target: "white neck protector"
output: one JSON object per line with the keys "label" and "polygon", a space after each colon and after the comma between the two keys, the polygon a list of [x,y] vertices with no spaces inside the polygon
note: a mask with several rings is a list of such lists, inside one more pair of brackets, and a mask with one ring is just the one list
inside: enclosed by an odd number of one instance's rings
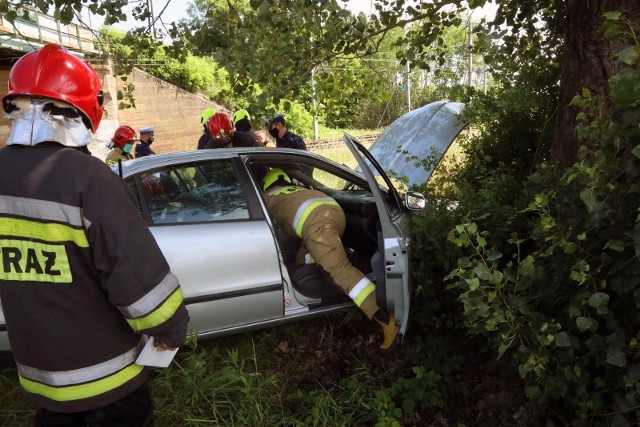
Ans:
{"label": "white neck protector", "polygon": [[92,135],[79,114],[75,117],[66,117],[61,114],[52,114],[48,111],[43,111],[46,105],[51,104],[59,108],[71,109],[77,113],[77,109],[65,103],[47,99],[38,99],[22,97],[8,101],[18,108],[4,117],[12,121],[12,128],[6,145],[22,145],[33,146],[46,141],[54,141],[69,147],[80,147],[88,145],[91,141]]}

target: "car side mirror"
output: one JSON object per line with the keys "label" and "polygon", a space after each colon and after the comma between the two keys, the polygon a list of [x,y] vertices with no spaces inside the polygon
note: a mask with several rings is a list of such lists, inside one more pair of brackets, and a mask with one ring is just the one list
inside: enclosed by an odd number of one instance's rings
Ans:
{"label": "car side mirror", "polygon": [[426,205],[426,198],[422,193],[410,191],[406,193],[405,198],[405,206],[410,210],[415,211],[419,211],[425,209]]}

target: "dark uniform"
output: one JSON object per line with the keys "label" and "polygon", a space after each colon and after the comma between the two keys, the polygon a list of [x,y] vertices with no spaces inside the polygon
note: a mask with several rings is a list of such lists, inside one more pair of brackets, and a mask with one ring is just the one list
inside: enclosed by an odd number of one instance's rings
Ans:
{"label": "dark uniform", "polygon": [[185,341],[188,316],[178,281],[139,214],[132,196],[123,181],[98,159],[54,142],[44,142],[32,147],[13,145],[0,149],[0,251],[3,261],[0,265],[0,296],[8,327],[8,335],[22,386],[29,402],[57,413],[75,413],[104,407],[136,393],[148,380],[148,369],[134,363],[143,343],[140,334],[149,334],[169,346],[178,347]]}
{"label": "dark uniform", "polygon": [[342,288],[362,311],[371,319],[379,309],[375,296],[375,284],[368,279],[364,274],[350,263],[343,247],[341,237],[345,230],[346,222],[344,213],[336,201],[319,190],[311,190],[298,186],[290,185],[272,187],[265,192],[265,199],[269,212],[279,226],[290,236],[302,239],[304,246],[314,260],[328,272],[336,284]]}
{"label": "dark uniform", "polygon": [[135,157],[137,158],[155,154],[155,152],[151,150],[150,145],[141,141],[136,145],[135,150]]}
{"label": "dark uniform", "polygon": [[[257,136],[253,129],[249,120],[248,116],[241,119],[236,120],[234,124],[235,130],[231,137],[231,142],[233,143],[233,147],[261,147],[263,146],[259,141]],[[243,111],[247,110],[240,110]]]}
{"label": "dark uniform", "polygon": [[211,134],[209,132],[207,127],[205,125],[205,130],[198,140],[197,147],[198,150],[204,149],[206,146],[208,142],[212,140]]}
{"label": "dark uniform", "polygon": [[293,133],[288,130],[283,134],[282,138],[276,138],[276,146],[279,148],[291,148],[295,149],[308,150],[304,141],[300,136]]}

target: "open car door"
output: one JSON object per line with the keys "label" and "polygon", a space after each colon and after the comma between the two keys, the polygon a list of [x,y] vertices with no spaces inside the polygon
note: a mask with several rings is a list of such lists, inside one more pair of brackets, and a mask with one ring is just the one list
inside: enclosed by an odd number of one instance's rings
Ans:
{"label": "open car door", "polygon": [[[407,235],[410,231],[408,215],[400,197],[387,176],[373,156],[352,136],[345,134],[343,139],[357,161],[370,186],[370,190],[375,200],[380,220],[380,227],[378,239],[379,251],[376,255],[378,262],[374,263],[374,269],[376,285],[376,295],[379,305],[390,313],[395,315],[396,321],[400,321],[400,334],[404,335],[407,328],[410,304],[409,264],[410,258]],[[376,180],[375,175],[381,176],[389,189],[385,196]],[[370,169],[368,163],[373,166],[375,172]]]}
{"label": "open car door", "polygon": [[[412,111],[400,117],[390,125],[368,150],[352,137],[345,134],[344,141],[358,162],[357,170],[366,177],[376,202],[380,220],[379,253],[381,260],[373,266],[376,277],[376,293],[379,305],[384,306],[400,323],[400,332],[403,336],[407,327],[410,304],[411,287],[409,278],[410,274],[410,243],[408,238],[410,231],[410,225],[407,209],[412,208],[409,196],[404,203],[385,171],[389,171],[399,178],[405,178],[408,185],[421,185],[428,181],[434,169],[466,124],[460,116],[465,106],[460,102],[437,101]],[[384,195],[375,177],[381,177],[388,189]],[[418,192],[413,194],[422,197]]]}

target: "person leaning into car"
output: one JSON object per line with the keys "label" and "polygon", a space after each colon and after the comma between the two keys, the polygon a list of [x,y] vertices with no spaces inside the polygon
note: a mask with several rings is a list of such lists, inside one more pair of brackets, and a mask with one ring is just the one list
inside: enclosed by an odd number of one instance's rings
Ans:
{"label": "person leaning into car", "polygon": [[275,222],[289,236],[302,240],[303,244],[298,254],[296,265],[315,262],[320,265],[365,314],[370,319],[374,319],[381,325],[384,336],[381,348],[386,349],[390,348],[399,332],[393,315],[389,315],[377,305],[375,293],[375,284],[364,274],[350,263],[342,244],[341,237],[345,230],[346,222],[344,212],[335,200],[319,190],[313,190],[294,185],[288,175],[282,169],[270,169],[261,182],[268,211]]}
{"label": "person leaning into car", "polygon": [[144,343],[142,333],[152,336],[159,350],[173,349],[185,343],[188,318],[180,285],[138,211],[132,194],[118,175],[86,149],[99,125],[103,112],[103,95],[100,79],[95,70],[61,46],[49,44],[20,58],[10,70],[8,92],[1,101],[13,125],[5,147],[0,150],[0,250],[4,262],[0,264],[0,292],[10,345],[25,398],[36,407],[35,426],[153,426],[153,403],[148,389],[149,369],[134,363]]}

